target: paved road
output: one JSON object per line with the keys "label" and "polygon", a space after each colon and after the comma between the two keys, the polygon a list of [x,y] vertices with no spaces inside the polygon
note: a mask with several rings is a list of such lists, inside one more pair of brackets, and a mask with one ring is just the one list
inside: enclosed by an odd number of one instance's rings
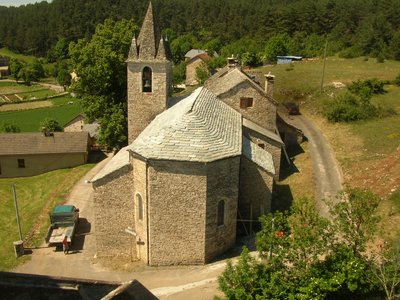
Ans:
{"label": "paved road", "polygon": [[342,184],[343,180],[341,171],[338,165],[328,141],[318,127],[310,120],[301,115],[299,116],[292,116],[291,120],[303,131],[309,142],[314,175],[314,177],[316,184],[316,190],[315,195],[317,202],[317,206],[322,216],[329,216],[328,209],[322,199],[334,199],[338,192],[342,191]]}

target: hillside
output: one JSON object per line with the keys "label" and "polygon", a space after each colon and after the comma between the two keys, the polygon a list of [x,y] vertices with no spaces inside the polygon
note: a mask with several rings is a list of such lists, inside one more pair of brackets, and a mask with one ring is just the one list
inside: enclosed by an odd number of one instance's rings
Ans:
{"label": "hillside", "polygon": [[[239,0],[197,0],[193,1],[177,0],[153,0],[153,5],[158,13],[158,17],[161,26],[171,42],[178,37],[186,36],[185,41],[191,43],[193,47],[207,46],[209,50],[215,50],[228,53],[233,49],[237,55],[247,52],[255,55],[264,51],[265,44],[272,36],[283,35],[290,40],[287,51],[296,53],[280,53],[307,56],[313,56],[322,54],[326,36],[330,42],[330,53],[342,52],[346,56],[366,55],[391,57],[399,60],[400,26],[400,2],[396,0],[367,1],[357,0],[284,0],[253,1]],[[117,1],[105,0],[84,1],[78,0],[54,0],[50,3],[44,2],[14,8],[0,7],[0,47],[5,47],[22,53],[44,56],[55,46],[60,37],[70,41],[85,37],[90,38],[97,24],[103,23],[105,19],[133,19],[136,24],[141,24],[148,2],[136,0],[121,0]]]}

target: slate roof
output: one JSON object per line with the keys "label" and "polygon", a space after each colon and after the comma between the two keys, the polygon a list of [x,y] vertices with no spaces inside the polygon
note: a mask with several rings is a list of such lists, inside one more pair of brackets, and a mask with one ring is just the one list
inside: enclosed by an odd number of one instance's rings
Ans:
{"label": "slate roof", "polygon": [[272,156],[270,153],[261,148],[257,145],[244,136],[243,135],[242,151],[243,155],[247,158],[255,163],[269,173],[273,175],[275,174],[275,169]]}
{"label": "slate roof", "polygon": [[0,134],[0,155],[17,155],[40,154],[71,153],[85,153],[88,149],[88,140],[89,136],[87,132],[55,132],[50,136],[46,136],[42,133],[10,133]]}
{"label": "slate roof", "polygon": [[119,151],[91,180],[91,182],[95,184],[95,186],[100,185],[97,182],[101,184],[101,181],[110,175],[118,171],[125,170],[123,169],[128,170],[130,166],[129,156],[129,152],[127,150],[128,146],[126,146]]}
{"label": "slate roof", "polygon": [[265,96],[268,100],[277,105],[277,102],[273,98],[269,97],[261,87],[256,83],[246,74],[237,67],[232,68],[228,67],[225,67],[212,76],[205,82],[204,86],[218,96],[226,93],[235,88],[242,83],[247,82],[251,85],[261,94]]}
{"label": "slate roof", "polygon": [[283,145],[284,143],[280,137],[280,136],[273,132],[260,126],[253,122],[245,118],[243,118],[243,126],[255,131]]}
{"label": "slate roof", "polygon": [[168,42],[161,36],[161,32],[153,12],[151,1],[149,6],[140,31],[138,38],[133,37],[128,57],[128,61],[133,60],[170,60],[170,54]]}
{"label": "slate roof", "polygon": [[171,108],[158,115],[128,148],[132,152],[136,153],[145,158],[152,159],[186,161],[209,162],[223,158],[241,155],[242,145],[242,134],[241,129],[242,123],[240,114],[222,102],[218,100],[214,94],[204,88],[199,88],[189,96],[178,103]]}
{"label": "slate roof", "polygon": [[193,49],[189,50],[185,55],[185,58],[190,59],[191,59],[197,56],[197,55],[206,53],[206,51],[199,49]]}

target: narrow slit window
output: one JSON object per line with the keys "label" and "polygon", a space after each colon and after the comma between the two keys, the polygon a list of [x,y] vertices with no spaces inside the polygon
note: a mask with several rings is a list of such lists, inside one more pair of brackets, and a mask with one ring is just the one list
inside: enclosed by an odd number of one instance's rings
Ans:
{"label": "narrow slit window", "polygon": [[142,198],[140,194],[136,194],[137,204],[137,216],[138,220],[143,220],[143,205]]}
{"label": "narrow slit window", "polygon": [[222,200],[218,202],[217,215],[217,225],[220,226],[224,225],[225,211],[225,201]]}

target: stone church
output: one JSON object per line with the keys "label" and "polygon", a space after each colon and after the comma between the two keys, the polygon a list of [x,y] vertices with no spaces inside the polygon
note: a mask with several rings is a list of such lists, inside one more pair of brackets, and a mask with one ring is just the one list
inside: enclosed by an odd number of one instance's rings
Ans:
{"label": "stone church", "polygon": [[92,180],[94,191],[94,203],[97,255],[102,257],[113,256],[141,260],[150,265],[199,264],[207,263],[234,246],[239,226],[251,220],[258,220],[259,216],[270,211],[273,182],[279,178],[281,155],[284,145],[280,133],[284,129],[277,120],[278,106],[268,91],[273,82],[273,77],[268,74],[264,89],[239,68],[235,60],[208,80],[205,85],[179,101],[171,98],[172,84],[172,64],[168,43],[161,35],[150,4],[138,38],[133,38],[127,62],[128,84],[128,125],[129,145],[119,151],[105,167]]}

